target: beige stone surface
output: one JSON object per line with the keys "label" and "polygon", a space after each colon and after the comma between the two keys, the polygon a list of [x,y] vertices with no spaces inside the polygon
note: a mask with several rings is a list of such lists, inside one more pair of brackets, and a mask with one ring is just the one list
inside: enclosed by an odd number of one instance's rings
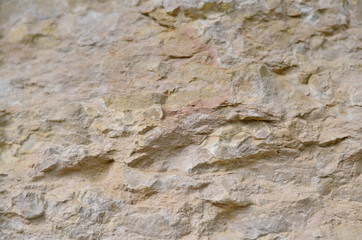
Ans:
{"label": "beige stone surface", "polygon": [[157,240],[362,240],[362,1],[354,0],[125,0],[0,0],[0,240],[98,239]]}

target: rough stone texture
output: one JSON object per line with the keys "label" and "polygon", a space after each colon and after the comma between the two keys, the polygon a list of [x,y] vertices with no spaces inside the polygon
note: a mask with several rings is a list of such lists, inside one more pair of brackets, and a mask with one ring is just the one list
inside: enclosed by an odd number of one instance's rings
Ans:
{"label": "rough stone texture", "polygon": [[362,0],[109,0],[0,0],[0,240],[92,239],[163,240],[293,240],[297,239],[360,240],[362,233]]}

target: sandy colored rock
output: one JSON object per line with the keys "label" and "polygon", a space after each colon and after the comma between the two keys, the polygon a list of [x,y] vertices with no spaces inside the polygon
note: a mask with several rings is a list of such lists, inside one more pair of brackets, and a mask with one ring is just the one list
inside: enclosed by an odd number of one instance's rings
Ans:
{"label": "sandy colored rock", "polygon": [[26,239],[103,240],[295,240],[360,240],[362,235],[362,88],[361,75],[362,3],[356,0],[297,0],[284,1],[208,0],[58,0],[1,0],[0,5],[0,240]]}

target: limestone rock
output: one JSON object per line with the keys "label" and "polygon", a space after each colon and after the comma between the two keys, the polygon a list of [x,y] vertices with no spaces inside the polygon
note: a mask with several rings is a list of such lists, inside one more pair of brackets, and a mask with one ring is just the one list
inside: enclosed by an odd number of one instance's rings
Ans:
{"label": "limestone rock", "polygon": [[362,212],[362,80],[362,19],[361,0],[292,0],[288,1],[224,0],[1,0],[0,7],[0,240],[21,239],[46,239],[213,240],[297,240],[301,239],[344,240],[360,240]]}
{"label": "limestone rock", "polygon": [[14,212],[18,214],[27,219],[32,219],[43,216],[44,214],[46,204],[42,196],[38,194],[31,192],[24,192],[14,197],[13,196],[12,202],[14,206]]}

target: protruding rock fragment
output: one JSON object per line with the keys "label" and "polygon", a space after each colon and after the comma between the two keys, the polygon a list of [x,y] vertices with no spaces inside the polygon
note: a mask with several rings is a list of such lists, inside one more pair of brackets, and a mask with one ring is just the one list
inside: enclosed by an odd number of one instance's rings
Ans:
{"label": "protruding rock fragment", "polygon": [[12,202],[14,210],[14,212],[20,215],[26,219],[32,219],[40,217],[44,215],[46,204],[42,195],[32,192],[28,192],[26,191],[12,198]]}

